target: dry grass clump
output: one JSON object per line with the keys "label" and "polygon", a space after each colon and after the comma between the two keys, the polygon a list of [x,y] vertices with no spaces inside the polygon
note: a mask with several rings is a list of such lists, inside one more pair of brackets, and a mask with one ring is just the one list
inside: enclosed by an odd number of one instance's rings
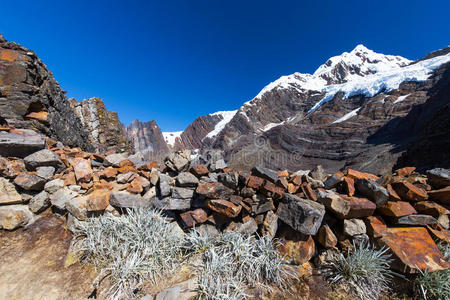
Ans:
{"label": "dry grass clump", "polygon": [[364,245],[362,243],[355,247],[355,250],[345,256],[341,253],[323,267],[324,274],[330,283],[342,285],[355,295],[365,300],[377,300],[381,294],[389,291],[389,285],[391,278],[397,274],[390,270],[390,255],[385,253],[389,250],[386,248],[378,249],[368,244]]}

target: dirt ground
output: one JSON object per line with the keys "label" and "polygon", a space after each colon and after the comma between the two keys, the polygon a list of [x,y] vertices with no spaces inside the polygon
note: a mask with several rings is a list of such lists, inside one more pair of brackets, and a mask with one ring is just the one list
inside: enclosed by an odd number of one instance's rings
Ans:
{"label": "dirt ground", "polygon": [[67,267],[65,265],[72,235],[64,228],[64,221],[55,217],[52,213],[47,213],[26,229],[20,229],[10,232],[0,231],[0,298],[5,300],[40,299],[50,300],[55,299],[87,299],[92,290],[90,285],[95,275],[90,269],[77,263]]}

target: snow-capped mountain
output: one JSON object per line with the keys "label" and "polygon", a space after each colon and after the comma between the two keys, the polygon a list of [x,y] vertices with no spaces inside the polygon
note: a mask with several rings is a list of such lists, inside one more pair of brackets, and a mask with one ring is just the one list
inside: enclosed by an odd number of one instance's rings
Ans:
{"label": "snow-capped mountain", "polygon": [[[354,49],[329,59],[312,74],[296,73],[282,77],[266,86],[251,100],[245,103],[236,111],[230,112],[231,119],[221,117],[220,124],[216,120],[203,127],[200,136],[188,126],[190,139],[199,141],[192,149],[213,147],[223,149],[229,154],[228,158],[239,159],[242,155],[259,151],[255,145],[255,139],[266,139],[265,146],[288,155],[294,151],[302,152],[302,159],[296,162],[271,162],[270,157],[261,163],[275,167],[307,168],[317,163],[321,163],[332,168],[339,168],[361,155],[363,151],[367,147],[368,139],[382,127],[396,118],[404,117],[416,106],[425,103],[430,97],[428,92],[441,78],[435,75],[450,63],[449,48],[443,49],[418,61],[412,61],[402,57],[380,54],[368,49],[361,44]],[[197,119],[192,125],[195,129],[199,123],[203,123],[208,116]],[[378,167],[366,165],[366,167],[378,172]],[[183,144],[189,148],[188,143]]]}

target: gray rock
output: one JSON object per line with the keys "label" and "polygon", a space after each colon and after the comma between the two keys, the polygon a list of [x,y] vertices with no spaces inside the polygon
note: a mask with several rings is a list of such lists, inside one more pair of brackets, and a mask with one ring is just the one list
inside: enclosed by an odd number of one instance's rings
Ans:
{"label": "gray rock", "polygon": [[43,211],[49,207],[51,203],[50,200],[48,193],[45,191],[43,191],[33,197],[28,204],[30,211],[37,214]]}
{"label": "gray rock", "polygon": [[191,200],[189,199],[182,199],[169,197],[161,198],[156,197],[151,199],[151,204],[153,208],[164,210],[183,210],[190,209],[191,207]]}
{"label": "gray rock", "polygon": [[318,193],[318,202],[322,203],[327,209],[329,211],[330,211],[336,215],[340,218],[345,218],[349,213],[351,208],[350,203],[350,202],[344,199],[338,194],[330,190],[319,190]]}
{"label": "gray rock", "polygon": [[331,189],[337,186],[337,184],[338,184],[343,181],[343,177],[341,175],[341,177],[335,174],[329,177],[329,178],[325,180],[324,184],[324,188],[327,189]]}
{"label": "gray rock", "polygon": [[427,175],[429,183],[434,187],[437,188],[441,188],[443,187],[450,186],[450,169],[436,168],[435,169],[429,170],[427,171]]}
{"label": "gray rock", "polygon": [[118,167],[120,166],[120,162],[126,159],[127,159],[123,154],[119,153],[114,153],[116,154],[113,154],[106,156],[103,162],[104,166],[108,167],[109,166]]}
{"label": "gray rock", "polygon": [[130,181],[136,177],[137,175],[136,173],[132,172],[128,172],[123,174],[118,174],[116,178],[116,181],[119,183],[126,183]]}
{"label": "gray rock", "polygon": [[170,187],[171,180],[170,176],[167,175],[162,173],[159,177],[159,190],[161,197],[166,197],[170,195],[171,193],[171,185]]}
{"label": "gray rock", "polygon": [[44,166],[42,167],[38,167],[37,170],[37,176],[38,176],[48,181],[48,180],[52,179],[54,174],[55,174],[55,168],[51,166]]}
{"label": "gray rock", "polygon": [[64,187],[64,180],[60,179],[54,179],[54,180],[47,182],[44,186],[44,190],[49,193],[51,194],[54,193],[60,189]]}
{"label": "gray rock", "polygon": [[22,203],[22,198],[18,192],[16,190],[15,185],[10,182],[6,179],[2,177],[0,177],[0,204],[17,204]]}
{"label": "gray rock", "polygon": [[43,189],[46,182],[46,180],[36,175],[32,174],[21,174],[14,179],[14,183],[18,186],[27,191],[39,191]]}
{"label": "gray rock", "polygon": [[123,208],[149,207],[150,204],[148,200],[144,199],[141,195],[137,194],[133,194],[125,191],[118,191],[120,192],[115,192],[111,193],[110,198],[110,204],[113,206]]}
{"label": "gray rock", "polygon": [[44,149],[29,155],[24,158],[24,161],[27,168],[31,170],[36,170],[37,167],[46,166],[50,166],[54,167],[59,170],[60,169],[64,168],[65,165],[63,163],[60,159],[59,155],[54,152],[47,149]]}
{"label": "gray rock", "polygon": [[[174,286],[163,290],[157,294],[154,300],[185,300],[194,299],[197,295],[198,283],[197,285],[198,279],[193,278],[178,284]],[[140,300],[146,300],[145,298]]]}
{"label": "gray rock", "polygon": [[357,219],[345,219],[343,225],[343,230],[344,234],[345,234],[352,237],[358,235],[365,234],[366,232],[366,226],[363,220]]}
{"label": "gray rock", "polygon": [[71,214],[79,220],[82,221],[87,220],[87,197],[85,196],[80,196],[70,199],[66,204],[66,208],[70,214]]}
{"label": "gray rock", "polygon": [[307,175],[303,175],[303,179],[305,179],[307,183],[309,183],[313,189],[322,188],[324,187],[324,183],[322,181],[314,179]]}
{"label": "gray rock", "polygon": [[7,157],[18,157],[22,158],[35,152],[45,148],[45,136],[39,134],[32,130],[26,129],[19,129],[23,133],[9,132],[0,131],[0,156]]}
{"label": "gray rock", "polygon": [[149,201],[153,198],[157,196],[156,186],[155,188],[154,186],[152,187],[145,193],[143,197],[145,199],[143,200]]}
{"label": "gray rock", "polygon": [[243,223],[237,222],[233,222],[229,224],[225,230],[226,231],[233,231],[247,236],[251,235],[257,231],[258,230],[258,226],[256,222],[253,218],[250,218],[247,222]]}
{"label": "gray rock", "polygon": [[219,231],[218,230],[214,225],[208,224],[203,224],[199,226],[194,230],[196,230],[201,234],[206,234],[212,237],[218,236],[219,235]]}
{"label": "gray rock", "polygon": [[222,183],[224,185],[232,189],[236,189],[238,188],[239,180],[239,176],[237,172],[227,172],[229,173],[224,173],[218,174],[218,181]]}
{"label": "gray rock", "polygon": [[273,182],[271,183],[276,183],[278,179],[278,177],[277,172],[266,168],[260,167],[254,167],[251,172],[252,174],[253,175],[258,177],[263,178],[267,180]]}
{"label": "gray rock", "polygon": [[323,182],[326,178],[326,176],[324,170],[321,165],[318,165],[310,171],[308,175],[313,179],[316,180],[321,181]]}
{"label": "gray rock", "polygon": [[273,239],[275,236],[277,232],[278,228],[278,217],[273,211],[269,210],[267,213],[263,223],[261,231],[264,236],[266,235]]}
{"label": "gray rock", "polygon": [[222,170],[227,167],[228,167],[227,163],[223,160],[225,159],[218,159],[218,160],[214,162],[209,165],[209,169],[213,172],[216,172]]}
{"label": "gray rock", "polygon": [[185,152],[179,152],[170,154],[165,163],[167,167],[168,167],[174,171],[180,172],[185,170],[189,167],[190,157],[190,150],[189,153]]}
{"label": "gray rock", "polygon": [[169,228],[169,232],[180,238],[180,239],[184,237],[185,234],[181,227],[179,226],[177,222],[172,222],[169,224],[170,230]]}
{"label": "gray rock", "polygon": [[176,181],[177,185],[181,187],[193,187],[197,186],[199,181],[197,177],[191,173],[189,172],[182,172],[178,174]]}
{"label": "gray rock", "polygon": [[283,197],[283,202],[280,203],[276,213],[281,220],[292,227],[294,229],[304,234],[311,235],[315,235],[320,228],[325,212],[325,208],[323,205],[316,202],[300,198],[294,195],[285,193]]}
{"label": "gray rock", "polygon": [[141,152],[137,152],[134,154],[129,156],[128,159],[129,160],[138,168],[146,163],[146,160],[144,156]]}
{"label": "gray rock", "polygon": [[29,209],[27,205],[8,205],[4,206],[0,206],[0,229],[13,230],[19,227],[22,227],[31,224],[34,219],[34,217],[32,213]]}
{"label": "gray rock", "polygon": [[397,218],[394,222],[398,225],[421,226],[425,226],[428,225],[437,224],[438,223],[437,219],[429,215],[419,214],[413,214],[415,215],[410,215]]}
{"label": "gray rock", "polygon": [[73,198],[77,196],[77,193],[70,190],[66,187],[64,187],[51,194],[50,196],[50,200],[52,205],[57,208],[61,210],[65,210],[67,202],[71,200]]}
{"label": "gray rock", "polygon": [[156,186],[158,184],[159,180],[160,171],[158,169],[154,168],[153,167],[150,173],[150,181],[153,186]]}
{"label": "gray rock", "polygon": [[251,208],[251,210],[252,214],[257,215],[264,213],[271,210],[274,207],[273,202],[271,198],[267,198],[261,195],[255,195],[251,198],[253,199],[254,203]]}
{"label": "gray rock", "polygon": [[358,192],[362,195],[367,197],[370,200],[376,204],[377,208],[381,207],[382,206],[387,202],[389,198],[389,194],[387,190],[383,187],[377,183],[371,180],[363,179],[359,179],[355,181],[355,187]]}
{"label": "gray rock", "polygon": [[193,197],[194,191],[193,189],[177,187],[174,187],[172,190],[172,196],[173,198],[182,199],[189,199]]}

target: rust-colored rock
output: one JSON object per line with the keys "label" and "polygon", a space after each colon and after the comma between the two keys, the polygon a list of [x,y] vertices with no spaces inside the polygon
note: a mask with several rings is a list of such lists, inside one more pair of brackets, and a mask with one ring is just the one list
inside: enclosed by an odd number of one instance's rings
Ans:
{"label": "rust-colored rock", "polygon": [[299,189],[300,188],[292,183],[289,183],[288,186],[288,193],[294,194],[297,193],[297,192]]}
{"label": "rust-colored rock", "polygon": [[443,229],[444,230],[439,230],[433,229],[431,226],[427,226],[427,230],[428,229],[430,233],[434,238],[447,243],[450,243],[450,231]]}
{"label": "rust-colored rock", "polygon": [[110,195],[110,191],[107,189],[98,189],[87,195],[87,210],[90,211],[103,211],[108,207],[109,203]]}
{"label": "rust-colored rock", "polygon": [[305,183],[302,183],[301,188],[303,192],[307,199],[314,201],[317,201],[317,197],[316,195],[309,184],[307,182],[303,182]]}
{"label": "rust-colored rock", "polygon": [[209,219],[208,218],[207,214],[203,209],[199,208],[194,210],[185,212],[181,214],[180,213],[180,217],[186,227],[190,228],[196,225],[196,224],[200,224],[205,222]]}
{"label": "rust-colored rock", "polygon": [[286,240],[285,238],[280,239],[280,243],[277,245],[277,249],[287,262],[299,265],[303,264],[307,262],[311,259],[314,254],[316,249],[314,239],[310,236],[306,236],[304,237]]}
{"label": "rust-colored rock", "polygon": [[126,173],[131,172],[138,173],[138,171],[132,166],[125,165],[127,166],[120,167],[118,170],[118,172],[123,174]]}
{"label": "rust-colored rock", "polygon": [[72,185],[76,185],[76,181],[75,174],[74,172],[69,172],[69,173],[63,176],[64,181],[64,185],[67,186]]}
{"label": "rust-colored rock", "polygon": [[207,203],[207,207],[211,210],[230,218],[233,218],[238,216],[241,210],[242,206],[240,206],[236,205],[229,201],[221,199],[212,199],[214,200],[209,200]]}
{"label": "rust-colored rock", "polygon": [[207,182],[205,183],[201,183],[197,186],[196,191],[196,193],[203,196],[211,199],[218,198],[227,198],[233,194],[234,190],[231,189],[218,182]]}
{"label": "rust-colored rock", "polygon": [[417,212],[414,208],[409,202],[403,201],[388,201],[388,202],[379,208],[379,212],[383,215],[391,217],[399,217],[406,216],[414,214],[418,213]]}
{"label": "rust-colored rock", "polygon": [[276,183],[277,185],[278,186],[284,189],[288,189],[289,183],[286,177],[279,177]]}
{"label": "rust-colored rock", "polygon": [[98,173],[99,177],[101,178],[112,179],[116,177],[118,173],[118,169],[113,167],[108,167],[103,170],[99,172]]}
{"label": "rust-colored rock", "polygon": [[420,201],[422,202],[415,203],[414,206],[417,212],[424,214],[430,215],[436,218],[437,218],[441,215],[446,215],[450,214],[450,211],[446,208],[433,201]]}
{"label": "rust-colored rock", "polygon": [[0,176],[8,178],[14,178],[21,174],[22,173],[26,172],[25,164],[24,164],[23,160],[11,159],[0,157]]}
{"label": "rust-colored rock", "polygon": [[300,175],[295,175],[291,178],[290,182],[294,184],[295,185],[300,186],[302,183],[302,176]]}
{"label": "rust-colored rock", "polygon": [[278,178],[279,177],[287,177],[289,176],[289,172],[286,170],[282,170],[284,171],[277,171]]}
{"label": "rust-colored rock", "polygon": [[284,189],[278,186],[269,181],[266,181],[264,185],[260,191],[268,197],[272,197],[274,199],[281,199],[284,193]]}
{"label": "rust-colored rock", "polygon": [[357,171],[352,169],[348,169],[344,171],[344,174],[348,177],[352,178],[353,179],[364,179],[376,181],[380,178],[379,177],[375,175],[368,173]]}
{"label": "rust-colored rock", "polygon": [[365,219],[366,229],[369,236],[376,239],[382,237],[385,232],[388,228],[383,220],[380,216],[370,216],[366,218]]}
{"label": "rust-colored rock", "polygon": [[138,194],[142,193],[143,189],[143,187],[140,181],[136,178],[134,179],[133,179],[127,188],[127,191],[131,193]]}
{"label": "rust-colored rock", "polygon": [[192,166],[189,171],[197,177],[207,176],[209,173],[208,169],[207,168],[204,164],[198,164],[193,166]]}
{"label": "rust-colored rock", "polygon": [[404,200],[412,201],[416,202],[426,200],[428,197],[427,192],[421,189],[406,181],[403,181],[399,182],[392,183],[393,188],[400,197]]}
{"label": "rust-colored rock", "polygon": [[387,184],[386,187],[387,190],[389,194],[389,200],[392,201],[400,201],[402,200],[398,194],[396,193],[394,189],[393,189],[391,184]]}
{"label": "rust-colored rock", "polygon": [[389,247],[397,260],[392,266],[395,270],[405,273],[417,273],[417,268],[423,271],[427,269],[433,272],[450,268],[450,263],[446,261],[426,229],[422,227],[411,227],[409,228],[390,228],[385,231],[381,239],[381,243]]}
{"label": "rust-colored rock", "polygon": [[405,168],[398,169],[395,171],[397,174],[397,175],[405,177],[411,175],[416,169],[416,167],[403,167]]}
{"label": "rust-colored rock", "polygon": [[154,168],[157,169],[159,168],[159,166],[157,162],[155,161],[151,161],[153,162],[146,163],[139,167],[139,170],[150,171]]}
{"label": "rust-colored rock", "polygon": [[265,180],[259,177],[253,176],[249,176],[247,183],[247,186],[256,190],[260,189],[263,185]]}
{"label": "rust-colored rock", "polygon": [[72,160],[72,164],[74,171],[76,179],[79,182],[88,182],[92,179],[92,175],[93,171],[91,165],[91,161],[83,158],[79,158],[77,157]]}
{"label": "rust-colored rock", "polygon": [[346,176],[345,175],[343,182],[344,188],[347,193],[348,196],[352,197],[355,193],[355,189],[354,185],[355,183],[353,178]]}
{"label": "rust-colored rock", "polygon": [[129,160],[130,159],[126,159],[121,161],[120,160],[119,167],[123,167],[127,166],[135,168],[133,167],[135,167],[134,163]]}
{"label": "rust-colored rock", "polygon": [[450,186],[446,187],[441,189],[428,192],[430,199],[441,202],[442,203],[448,205],[450,205]]}
{"label": "rust-colored rock", "polygon": [[360,218],[372,215],[376,208],[376,204],[369,200],[365,198],[351,197],[347,196],[343,196],[343,198],[349,202],[350,208],[349,213],[343,217],[348,218]]}
{"label": "rust-colored rock", "polygon": [[320,227],[317,237],[317,241],[323,246],[326,248],[332,248],[336,246],[338,241],[335,235],[329,226],[325,224]]}

